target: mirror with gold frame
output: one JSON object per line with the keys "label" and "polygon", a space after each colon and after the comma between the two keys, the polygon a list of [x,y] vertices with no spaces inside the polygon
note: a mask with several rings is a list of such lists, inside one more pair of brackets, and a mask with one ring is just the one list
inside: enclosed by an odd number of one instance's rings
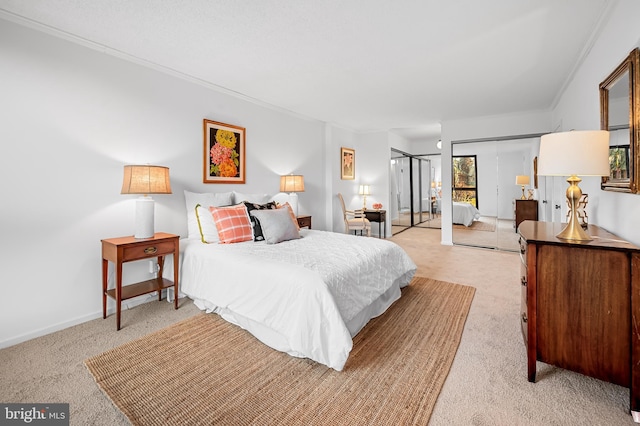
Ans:
{"label": "mirror with gold frame", "polygon": [[602,190],[637,193],[640,182],[640,56],[640,51],[637,47],[628,56],[599,86],[600,94],[601,129],[610,131],[610,144],[609,155],[610,173],[609,177],[603,177],[601,186]]}

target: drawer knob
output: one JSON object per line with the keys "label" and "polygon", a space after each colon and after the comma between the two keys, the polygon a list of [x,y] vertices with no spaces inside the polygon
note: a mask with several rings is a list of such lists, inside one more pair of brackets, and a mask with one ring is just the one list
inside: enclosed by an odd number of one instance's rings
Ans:
{"label": "drawer knob", "polygon": [[526,277],[522,276],[521,279],[521,285],[526,287],[527,286],[527,282]]}
{"label": "drawer knob", "polygon": [[523,323],[527,323],[527,315],[526,313],[522,313],[522,321]]}
{"label": "drawer knob", "polygon": [[144,253],[147,254],[153,254],[157,252],[157,248],[154,246],[149,247],[145,248]]}

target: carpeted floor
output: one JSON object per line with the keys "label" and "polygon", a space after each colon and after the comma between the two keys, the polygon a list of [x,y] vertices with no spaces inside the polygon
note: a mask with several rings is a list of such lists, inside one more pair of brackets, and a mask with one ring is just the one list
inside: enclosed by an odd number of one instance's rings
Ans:
{"label": "carpeted floor", "polygon": [[483,218],[486,220],[477,220],[468,226],[463,225],[459,224],[452,224],[454,232],[457,230],[474,231],[494,232],[496,229],[495,218]]}
{"label": "carpeted floor", "polygon": [[354,339],[354,346],[344,370],[339,372],[312,361],[292,357],[268,348],[245,331],[224,321],[216,315],[199,315],[91,358],[85,362],[101,388],[135,425],[180,425],[184,424],[327,425],[382,424],[423,425],[427,423],[456,352],[474,292],[474,288],[425,278],[415,278],[410,286],[404,289],[402,297],[383,315],[371,321]]}
{"label": "carpeted floor", "polygon": [[[474,287],[476,291],[454,361],[434,407],[428,426],[473,425],[478,426],[603,425],[634,425],[629,412],[629,391],[625,388],[539,363],[536,383],[528,383],[526,353],[520,329],[520,261],[518,253],[465,247],[441,245],[440,230],[412,228],[390,238],[405,249],[418,266],[418,275]],[[149,302],[123,312],[123,328],[116,332],[114,315],[102,320],[100,304],[96,300],[96,319],[7,348],[0,350],[0,402],[66,402],[70,404],[70,425],[110,426],[131,424],[126,418],[104,395],[85,366],[83,360],[201,313],[190,300],[182,299],[178,311],[165,301],[157,302],[151,296]]]}

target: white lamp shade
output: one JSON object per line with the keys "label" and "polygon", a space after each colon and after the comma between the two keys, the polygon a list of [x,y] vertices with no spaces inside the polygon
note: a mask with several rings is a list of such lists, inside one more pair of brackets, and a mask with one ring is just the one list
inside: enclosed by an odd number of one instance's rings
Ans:
{"label": "white lamp shade", "polygon": [[574,131],[546,134],[541,137],[540,150],[538,161],[538,175],[549,176],[609,176],[609,132],[601,130],[595,131]]}
{"label": "white lamp shade", "polygon": [[529,176],[525,175],[517,175],[516,178],[516,185],[528,185],[530,182]]}
{"label": "white lamp shade", "polygon": [[360,185],[359,188],[359,195],[371,195],[370,190],[370,185]]}
{"label": "white lamp shade", "polygon": [[280,192],[286,192],[290,193],[297,192],[305,192],[304,181],[304,177],[301,175],[285,175],[280,177]]}

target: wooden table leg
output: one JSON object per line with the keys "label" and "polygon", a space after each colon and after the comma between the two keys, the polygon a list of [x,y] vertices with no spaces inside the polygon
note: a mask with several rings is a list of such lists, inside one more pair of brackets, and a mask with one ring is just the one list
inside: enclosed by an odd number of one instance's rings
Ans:
{"label": "wooden table leg", "polygon": [[179,256],[179,251],[177,247],[173,255],[174,280],[174,309],[178,309],[178,278]]}
{"label": "wooden table leg", "polygon": [[162,301],[162,282],[163,276],[164,260],[164,256],[158,256],[157,260],[158,262],[158,275],[156,278],[158,289],[158,301]]}
{"label": "wooden table leg", "polygon": [[116,302],[116,314],[117,330],[120,330],[121,326],[121,313],[122,291],[122,263],[117,261],[116,266],[116,284],[115,288]]}
{"label": "wooden table leg", "polygon": [[103,315],[103,319],[107,318],[106,317],[106,310],[107,290],[108,268],[108,260],[104,259],[102,259],[102,299]]}

